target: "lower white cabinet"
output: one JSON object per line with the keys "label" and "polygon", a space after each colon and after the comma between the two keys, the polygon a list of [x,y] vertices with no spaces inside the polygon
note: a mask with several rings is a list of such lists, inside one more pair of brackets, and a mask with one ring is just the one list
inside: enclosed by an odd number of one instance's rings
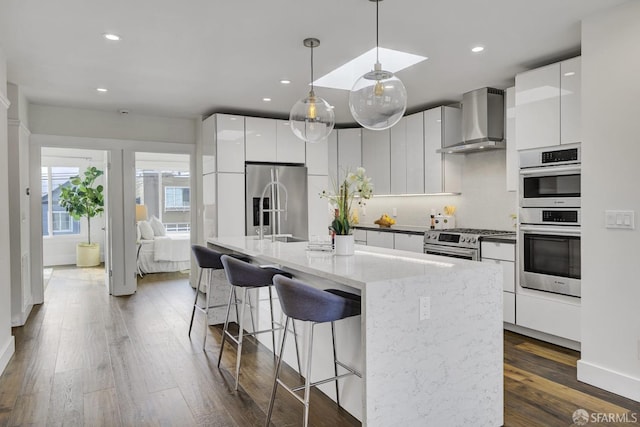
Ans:
{"label": "lower white cabinet", "polygon": [[516,301],[517,305],[516,322],[517,325],[571,340],[580,341],[580,303],[573,304],[568,302],[552,299],[552,297],[528,295],[529,294],[516,294]]}
{"label": "lower white cabinet", "polygon": [[394,233],[390,232],[375,231],[367,230],[366,233],[367,241],[367,245],[392,249],[394,248]]}
{"label": "lower white cabinet", "polygon": [[420,235],[400,233],[393,233],[394,237],[394,248],[396,249],[408,251],[412,252],[423,253],[424,235]]}
{"label": "lower white cabinet", "polygon": [[501,266],[503,273],[503,290],[510,292],[515,292],[515,262],[511,261],[507,261],[495,259],[482,258],[482,262],[489,263],[493,263]]}
{"label": "lower white cabinet", "polygon": [[354,233],[354,241],[356,244],[367,245],[367,231],[362,229],[355,229],[353,235]]}
{"label": "lower white cabinet", "polygon": [[511,292],[503,292],[503,321],[507,323],[516,324],[516,295]]}

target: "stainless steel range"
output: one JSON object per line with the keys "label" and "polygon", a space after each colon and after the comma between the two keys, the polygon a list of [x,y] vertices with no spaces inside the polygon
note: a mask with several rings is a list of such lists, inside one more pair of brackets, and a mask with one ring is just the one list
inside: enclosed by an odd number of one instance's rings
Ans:
{"label": "stainless steel range", "polygon": [[424,241],[424,253],[472,260],[479,260],[480,244],[482,237],[496,235],[513,234],[507,231],[478,229],[457,228],[446,230],[430,230],[425,232]]}

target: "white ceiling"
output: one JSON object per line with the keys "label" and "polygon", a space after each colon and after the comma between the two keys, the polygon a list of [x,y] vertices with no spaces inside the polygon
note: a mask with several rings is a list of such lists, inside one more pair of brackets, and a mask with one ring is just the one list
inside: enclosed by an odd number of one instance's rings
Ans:
{"label": "white ceiling", "polygon": [[[8,80],[19,85],[32,103],[110,110],[128,109],[133,113],[178,117],[193,117],[219,112],[239,112],[244,114],[286,118],[293,103],[306,94],[309,77],[309,49],[301,45],[305,37],[318,37],[322,43],[314,52],[316,78],[375,46],[375,3],[365,0],[263,0],[233,1],[197,0],[111,0],[1,0],[0,5],[0,44],[7,54]],[[408,91],[408,111],[460,100],[462,93],[484,86],[503,88],[513,85],[515,73],[579,54],[581,18],[628,0],[387,0],[380,3],[380,46],[430,57],[425,61],[398,73]],[[348,107],[348,91],[320,88],[316,92],[335,107],[337,123],[353,123]],[[121,42],[109,42],[101,37],[106,31],[121,35]],[[472,54],[469,49],[478,43],[487,47],[483,54]],[[96,87],[108,87],[109,93],[96,93]],[[285,78],[293,82],[286,87],[278,82]],[[271,103],[262,102],[263,97],[273,98]]]}

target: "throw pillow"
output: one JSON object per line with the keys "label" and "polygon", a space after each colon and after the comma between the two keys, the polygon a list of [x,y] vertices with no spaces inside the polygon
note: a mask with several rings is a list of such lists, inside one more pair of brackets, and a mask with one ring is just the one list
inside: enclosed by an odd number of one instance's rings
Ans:
{"label": "throw pillow", "polygon": [[153,232],[155,236],[164,236],[166,235],[166,231],[163,224],[161,222],[157,217],[153,216],[152,217],[149,222],[153,230]]}
{"label": "throw pillow", "polygon": [[141,234],[142,239],[147,240],[153,240],[154,238],[154,233],[152,228],[149,222],[147,221],[139,221],[139,226]]}

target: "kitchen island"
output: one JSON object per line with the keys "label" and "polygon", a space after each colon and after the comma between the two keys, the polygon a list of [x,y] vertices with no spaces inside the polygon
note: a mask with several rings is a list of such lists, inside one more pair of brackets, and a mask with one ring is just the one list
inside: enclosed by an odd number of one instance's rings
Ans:
{"label": "kitchen island", "polygon": [[[363,372],[363,380],[353,377],[341,383],[341,405],[368,426],[441,426],[499,426],[503,424],[502,272],[497,266],[477,262],[357,245],[354,256],[335,256],[330,253],[307,251],[307,243],[288,243],[259,240],[253,237],[209,238],[209,246],[222,251],[245,254],[261,264],[274,264],[291,273],[297,278],[320,288],[339,288],[362,295],[362,316],[337,322],[339,359],[354,365]],[[314,379],[332,375],[333,368],[330,354],[315,354],[322,351],[330,353],[328,346],[316,341],[314,353]],[[288,348],[283,359],[291,366],[295,366],[294,349]],[[326,384],[320,389],[335,399],[333,384]],[[317,333],[316,340],[330,340],[329,329],[323,333]],[[307,331],[298,329],[299,336],[305,335]],[[270,338],[262,341],[267,347]]]}

